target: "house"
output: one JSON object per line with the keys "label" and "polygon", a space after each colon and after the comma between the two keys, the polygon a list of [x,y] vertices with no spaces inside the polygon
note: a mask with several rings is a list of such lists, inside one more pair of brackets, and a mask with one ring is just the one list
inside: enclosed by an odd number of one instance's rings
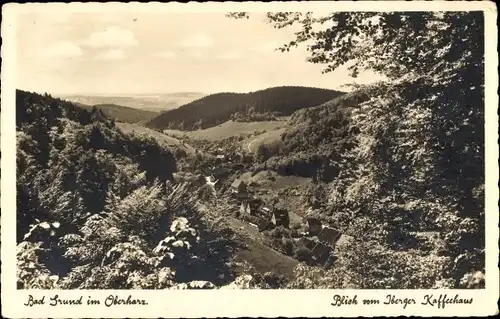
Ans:
{"label": "house", "polygon": [[323,243],[332,247],[334,247],[341,235],[342,234],[338,231],[332,228],[324,226],[318,235],[318,237],[319,241]]}
{"label": "house", "polygon": [[257,212],[259,208],[262,203],[262,200],[254,198],[246,200],[243,200],[240,206],[240,213],[245,213],[251,215],[257,215]]}
{"label": "house", "polygon": [[247,186],[244,182],[239,179],[236,179],[231,185],[231,189],[233,193],[242,193],[246,192],[247,188]]}
{"label": "house", "polygon": [[220,155],[216,155],[215,158],[215,163],[218,164],[222,163],[225,159],[226,158],[225,155],[221,154]]}
{"label": "house", "polygon": [[272,217],[272,210],[270,207],[266,206],[259,206],[256,212],[259,216],[266,219],[270,221]]}
{"label": "house", "polygon": [[203,177],[205,178],[206,185],[207,184],[215,184],[219,181],[212,175],[208,176]]}
{"label": "house", "polygon": [[289,228],[290,220],[290,218],[287,210],[285,209],[275,209],[272,212],[271,222],[277,227],[280,226],[286,227],[284,228]]}
{"label": "house", "polygon": [[252,180],[251,179],[248,183],[249,188],[250,187],[254,187],[259,185],[256,181]]}
{"label": "house", "polygon": [[240,214],[251,214],[251,209],[249,203],[245,201],[242,201],[242,202],[240,206]]}
{"label": "house", "polygon": [[308,233],[313,236],[316,236],[321,232],[322,228],[322,224],[320,220],[316,218],[312,217],[308,217],[306,220],[307,230],[308,228]]}

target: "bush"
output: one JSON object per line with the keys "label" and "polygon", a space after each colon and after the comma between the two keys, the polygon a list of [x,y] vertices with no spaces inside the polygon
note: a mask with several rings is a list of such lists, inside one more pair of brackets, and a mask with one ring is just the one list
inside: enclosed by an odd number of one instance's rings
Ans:
{"label": "bush", "polygon": [[285,254],[289,256],[293,256],[295,251],[295,242],[291,239],[287,238],[283,238],[282,241],[282,250]]}
{"label": "bush", "polygon": [[307,264],[311,264],[313,259],[313,255],[311,251],[307,248],[302,246],[296,249],[293,257],[299,261],[304,262]]}
{"label": "bush", "polygon": [[174,155],[176,159],[181,159],[186,157],[187,156],[187,152],[183,149],[179,147],[175,149],[175,151]]}

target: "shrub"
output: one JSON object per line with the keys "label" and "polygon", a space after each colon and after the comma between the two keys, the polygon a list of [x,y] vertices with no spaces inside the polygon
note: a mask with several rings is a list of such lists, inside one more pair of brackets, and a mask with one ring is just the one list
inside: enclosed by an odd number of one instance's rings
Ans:
{"label": "shrub", "polygon": [[302,262],[306,262],[304,263],[309,264],[312,262],[312,258],[313,256],[311,250],[308,249],[308,248],[301,246],[296,249],[294,254],[294,258]]}

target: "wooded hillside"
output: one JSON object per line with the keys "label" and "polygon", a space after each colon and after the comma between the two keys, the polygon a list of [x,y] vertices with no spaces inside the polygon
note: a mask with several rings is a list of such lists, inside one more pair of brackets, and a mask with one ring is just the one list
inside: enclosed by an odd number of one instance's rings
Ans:
{"label": "wooded hillside", "polygon": [[99,104],[91,106],[81,104],[79,105],[90,111],[95,107],[103,111],[105,115],[116,120],[116,121],[133,124],[147,121],[154,117],[160,113],[151,111],[138,109],[114,104]]}
{"label": "wooded hillside", "polygon": [[89,112],[70,103],[46,95],[17,91],[16,97],[17,125],[17,271],[19,288],[98,289],[117,289],[138,288],[142,289],[169,288],[183,282],[185,288],[227,283],[232,278],[224,262],[228,256],[217,252],[228,252],[224,237],[213,230],[209,230],[195,208],[191,191],[183,184],[173,185],[170,181],[177,166],[171,152],[149,137],[124,134],[99,110]]}
{"label": "wooded hillside", "polygon": [[275,116],[286,116],[291,114],[298,109],[307,108],[321,104],[338,96],[344,93],[338,91],[315,88],[301,87],[276,87],[249,93],[220,93],[207,96],[173,110],[168,111],[150,120],[146,125],[149,127],[157,129],[170,129],[193,130],[207,128],[218,125],[230,119],[234,119],[239,114],[246,117],[250,114],[262,114],[269,113]]}

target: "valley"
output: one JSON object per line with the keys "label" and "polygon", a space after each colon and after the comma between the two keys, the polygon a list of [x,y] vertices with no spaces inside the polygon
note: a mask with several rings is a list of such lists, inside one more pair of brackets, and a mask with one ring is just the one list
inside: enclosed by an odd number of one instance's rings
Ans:
{"label": "valley", "polygon": [[[13,9],[13,20],[17,50],[12,50],[9,80],[20,88],[6,95],[15,98],[15,154],[3,152],[2,170],[16,172],[12,187],[2,189],[4,198],[16,199],[15,240],[16,274],[9,269],[8,278],[16,278],[17,289],[54,290],[253,289],[396,289],[400,290],[485,288],[485,277],[496,266],[487,263],[486,215],[494,214],[486,200],[486,177],[495,178],[486,166],[486,129],[491,128],[493,103],[485,103],[486,90],[485,63],[491,63],[484,29],[494,11],[424,11],[246,12],[164,12],[116,12],[109,17],[88,11],[72,14],[60,12],[56,19],[43,10],[24,15]],[[11,112],[13,102],[1,107]]]}
{"label": "valley", "polygon": [[[273,239],[248,222],[235,217],[235,213],[240,209],[241,201],[233,198],[230,190],[232,182],[237,179],[248,185],[251,194],[269,205],[280,205],[287,210],[291,225],[297,229],[304,227],[307,214],[312,181],[311,177],[305,177],[279,174],[272,170],[260,169],[254,172],[255,164],[262,160],[256,158],[260,145],[266,145],[281,140],[281,135],[290,129],[288,116],[281,116],[271,121],[251,121],[229,120],[221,124],[206,128],[192,131],[167,129],[161,130],[148,128],[144,121],[129,123],[123,118],[123,113],[115,113],[102,109],[106,115],[115,119],[117,128],[125,133],[139,136],[143,135],[155,139],[158,144],[173,150],[175,154],[180,154],[177,160],[180,164],[178,174],[204,174],[207,178],[213,175],[217,177],[215,207],[213,198],[198,199],[198,209],[213,221],[223,216],[225,220],[224,226],[229,228],[234,235],[233,239],[237,248],[233,260],[243,276],[248,267],[260,273],[272,273],[283,276],[289,281],[293,276],[293,271],[299,261],[294,259],[293,252],[287,254],[272,243]],[[201,161],[192,162],[190,158],[201,157]],[[232,154],[241,154],[235,162]],[[251,158],[251,162],[244,163],[244,157]],[[136,114],[141,114],[142,110],[136,109]],[[221,176],[220,171],[227,171]]]}
{"label": "valley", "polygon": [[[272,273],[283,276],[288,280],[292,279],[295,266],[301,263],[294,256],[294,251],[301,247],[294,243],[300,238],[298,231],[306,233],[305,220],[311,210],[311,189],[314,185],[312,177],[304,177],[291,174],[279,174],[271,169],[260,168],[255,171],[261,161],[258,157],[259,146],[281,141],[281,135],[289,130],[289,117],[282,117],[273,121],[260,121],[246,122],[231,120],[208,128],[191,131],[166,129],[161,132],[135,124],[117,123],[118,127],[125,132],[148,135],[155,138],[159,143],[168,147],[181,148],[187,153],[187,157],[178,158],[181,164],[177,182],[198,174],[204,175],[207,180],[217,180],[215,187],[201,184],[198,186],[213,188],[214,196],[202,196],[198,198],[199,209],[212,220],[224,217],[224,226],[230,229],[237,247],[233,259],[242,275],[248,267],[260,273]],[[260,230],[251,223],[235,216],[242,203],[242,199],[235,199],[231,194],[231,185],[237,179],[248,185],[248,196],[259,199],[271,207],[278,205],[285,208],[295,235],[286,237],[276,237]],[[279,241],[286,241],[288,245],[297,246],[290,251],[284,251]],[[189,157],[200,159],[192,162]],[[251,162],[245,162],[246,157]]]}
{"label": "valley", "polygon": [[[149,111],[144,108],[107,104],[89,106],[81,103],[97,101],[81,99],[75,102],[19,91],[17,100],[20,179],[18,185],[21,218],[18,223],[21,262],[45,265],[32,275],[32,270],[23,268],[23,276],[30,278],[19,282],[20,287],[38,287],[37,277],[56,271],[37,259],[42,248],[37,245],[57,240],[62,250],[59,258],[72,266],[56,273],[65,279],[56,287],[96,288],[101,284],[85,279],[95,263],[102,259],[97,271],[108,272],[106,261],[116,267],[122,258],[141,258],[142,270],[133,283],[121,279],[131,274],[127,271],[102,283],[106,287],[148,287],[180,289],[201,283],[221,287],[244,284],[260,288],[349,287],[371,280],[371,287],[381,287],[377,277],[379,265],[395,279],[395,268],[386,263],[438,263],[433,279],[448,265],[448,259],[442,257],[446,242],[443,236],[444,228],[435,228],[431,209],[418,208],[419,214],[428,215],[415,221],[402,212],[430,204],[421,201],[411,202],[402,208],[389,194],[379,195],[385,184],[365,170],[365,161],[377,172],[377,163],[386,159],[364,149],[376,138],[362,134],[380,134],[353,128],[356,121],[371,121],[363,112],[373,111],[367,105],[375,102],[370,98],[380,87],[366,87],[350,93],[306,88],[280,87],[246,94],[215,94],[216,102],[225,101],[221,110],[210,102],[214,95],[189,102],[172,111],[162,113]],[[71,264],[75,253],[87,255],[94,245],[100,245],[102,251],[130,251],[107,261],[110,253],[89,258],[83,269]],[[419,287],[426,281],[417,277],[417,282],[387,279],[383,286]],[[394,225],[392,215],[399,212],[411,227]],[[322,94],[291,103],[290,99],[311,91]],[[364,274],[366,260],[387,256],[370,265],[371,273]],[[162,275],[171,279],[157,283],[148,280]],[[93,237],[89,227],[99,227],[99,237]],[[250,106],[256,96],[265,98]],[[61,234],[52,229],[62,224]],[[385,205],[385,214],[378,214],[378,210]],[[162,256],[170,256],[171,261],[161,261]],[[108,236],[116,246],[107,245]],[[290,96],[279,98],[276,92]],[[166,275],[176,268],[177,274]],[[181,114],[187,121],[178,121]],[[45,281],[42,285],[56,285]]]}

